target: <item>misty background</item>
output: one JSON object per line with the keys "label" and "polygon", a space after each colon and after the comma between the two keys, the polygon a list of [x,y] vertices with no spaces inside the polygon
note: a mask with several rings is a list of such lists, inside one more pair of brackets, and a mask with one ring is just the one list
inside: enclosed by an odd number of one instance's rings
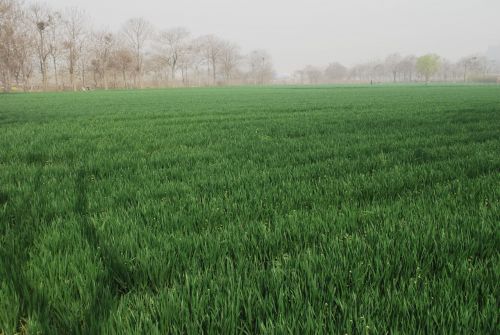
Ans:
{"label": "misty background", "polygon": [[0,0],[0,90],[5,92],[16,91],[78,90],[134,88],[189,87],[239,85],[356,83],[360,84],[397,83],[500,83],[500,4],[499,0],[449,0],[435,1],[385,0],[379,1],[357,0],[350,1],[300,0],[293,1],[235,0],[160,2],[149,0],[126,2],[115,0],[50,0]]}
{"label": "misty background", "polygon": [[277,74],[288,74],[309,64],[324,65],[336,61],[348,66],[377,59],[384,59],[389,53],[414,54],[436,53],[453,61],[470,54],[487,53],[500,59],[500,1],[496,0],[348,0],[220,0],[202,1],[198,0],[166,1],[144,0],[138,1],[104,0],[50,0],[46,4],[58,8],[77,6],[86,11],[95,26],[118,30],[130,17],[144,17],[158,29],[181,26],[185,27],[195,35],[212,34],[237,42],[244,50],[265,49],[272,55]]}

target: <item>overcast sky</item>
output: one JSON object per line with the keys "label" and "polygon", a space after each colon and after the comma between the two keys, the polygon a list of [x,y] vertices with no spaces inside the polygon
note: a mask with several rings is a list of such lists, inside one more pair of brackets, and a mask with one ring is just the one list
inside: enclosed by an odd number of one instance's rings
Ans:
{"label": "overcast sky", "polygon": [[91,16],[96,27],[103,26],[113,29],[118,29],[127,18],[141,16],[149,20],[158,28],[181,26],[187,27],[194,35],[211,33],[236,42],[246,51],[257,48],[266,49],[272,54],[276,69],[282,73],[291,72],[308,64],[325,65],[335,60],[348,65],[380,58],[392,52],[420,54],[434,52],[454,60],[458,57],[487,50],[488,46],[500,44],[500,0],[177,0],[47,0],[48,4],[56,8],[77,6],[83,9]]}

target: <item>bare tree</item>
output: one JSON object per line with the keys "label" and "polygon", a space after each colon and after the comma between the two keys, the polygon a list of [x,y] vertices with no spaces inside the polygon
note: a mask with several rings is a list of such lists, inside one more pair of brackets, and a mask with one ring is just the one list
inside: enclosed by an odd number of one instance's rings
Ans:
{"label": "bare tree", "polygon": [[240,48],[237,44],[227,41],[226,41],[221,44],[222,50],[221,48],[220,62],[224,77],[226,83],[231,83],[237,70],[238,65],[241,61],[242,57],[240,53]]}
{"label": "bare tree", "polygon": [[[204,84],[208,84],[210,80],[210,64],[207,58],[205,50],[203,38],[198,37],[192,40],[190,44],[190,60],[189,60],[193,75],[195,79],[196,86],[201,86]],[[205,65],[207,70],[205,73]],[[207,75],[205,78],[205,74]]]}
{"label": "bare tree", "polygon": [[445,82],[449,81],[452,76],[453,70],[453,64],[447,59],[443,58],[442,60],[441,58],[441,65],[439,71],[439,75],[442,81],[443,80]]}
{"label": "bare tree", "polygon": [[62,47],[61,43],[62,37],[61,29],[60,29],[63,22],[61,12],[53,11],[50,15],[49,19],[48,40],[48,51],[50,55],[52,61],[52,65],[54,73],[54,79],[56,88],[59,88],[58,71],[58,59],[60,55]]}
{"label": "bare tree", "polygon": [[185,52],[187,52],[188,45],[188,39],[190,34],[188,30],[180,27],[175,28],[160,32],[158,40],[159,44],[158,50],[159,49],[161,54],[165,59],[170,68],[172,82],[176,79],[176,73],[179,62]]}
{"label": "bare tree", "polygon": [[18,85],[22,83],[25,90],[27,89],[27,83],[32,73],[32,65],[31,61],[33,40],[29,30],[25,12],[18,2],[14,0],[0,0],[0,77],[3,87],[4,92],[10,92],[13,79]]}
{"label": "bare tree", "polygon": [[216,85],[217,79],[217,65],[219,61],[220,56],[222,52],[224,42],[216,36],[212,35],[207,35],[200,38],[198,42],[199,44],[199,49],[202,55],[207,66],[207,71],[208,77],[212,76],[212,83]]}
{"label": "bare tree", "polygon": [[494,62],[493,62],[485,56],[483,55],[479,55],[476,60],[475,65],[473,69],[474,73],[478,76],[484,77],[488,76],[494,68]]}
{"label": "bare tree", "polygon": [[152,70],[155,75],[158,84],[162,83],[168,87],[170,80],[171,76],[172,78],[170,60],[170,55],[166,47],[163,42],[162,33],[159,33],[155,38],[153,45],[153,51],[151,56],[148,60],[148,67]]}
{"label": "bare tree", "polygon": [[412,55],[411,55],[404,57],[399,63],[398,67],[401,72],[403,72],[403,77],[405,81],[407,81],[411,82],[413,79],[413,75],[415,72],[416,61],[416,57]]}
{"label": "bare tree", "polygon": [[367,79],[368,77],[367,73],[366,64],[357,64],[348,70],[348,78],[351,80],[358,81],[362,81]]}
{"label": "bare tree", "polygon": [[324,75],[327,81],[331,82],[335,82],[343,80],[347,77],[348,71],[346,67],[341,64],[337,62],[328,65],[324,72]]}
{"label": "bare tree", "polygon": [[86,17],[83,11],[75,7],[74,7],[67,10],[64,17],[64,28],[65,26],[64,36],[65,40],[63,44],[67,54],[67,64],[70,77],[70,81],[73,91],[77,91],[76,77],[76,73],[81,54],[83,41],[86,33]]}
{"label": "bare tree", "polygon": [[122,77],[123,87],[127,88],[129,87],[128,82],[127,74],[133,69],[134,60],[134,56],[131,51],[127,48],[122,47],[113,52],[112,60],[110,66],[121,74]]}
{"label": "bare tree", "polygon": [[116,40],[114,35],[110,31],[102,30],[104,31],[95,32],[92,36],[93,44],[92,42],[94,58],[92,62],[94,73],[97,73],[102,81],[102,85],[105,90],[108,90],[109,86],[107,73],[110,66],[110,61]]}
{"label": "bare tree", "polygon": [[305,74],[303,69],[299,70],[297,70],[292,74],[293,82],[295,83],[302,84],[300,85],[304,84],[305,79]]}
{"label": "bare tree", "polygon": [[190,82],[189,77],[189,70],[194,68],[195,69],[197,68],[200,62],[200,57],[197,46],[192,40],[190,40],[181,56],[179,60],[179,67],[181,68],[182,80],[184,85],[189,85]]}
{"label": "bare tree", "polygon": [[19,18],[19,13],[18,4],[11,0],[0,0],[0,73],[4,92],[9,92],[11,89],[11,79],[13,70],[14,56],[14,45],[16,37],[16,25],[15,21]]}
{"label": "bare tree", "polygon": [[47,90],[48,84],[47,72],[48,64],[48,58],[50,54],[50,49],[48,41],[48,34],[49,26],[52,24],[51,19],[50,9],[45,5],[38,3],[36,3],[31,6],[29,11],[30,15],[30,20],[35,28],[37,33],[36,46],[37,54],[39,62],[39,66],[40,72],[42,76],[42,84],[43,90]]}
{"label": "bare tree", "polygon": [[249,72],[249,76],[251,80],[254,84],[264,84],[270,82],[274,75],[274,71],[271,57],[267,51],[263,50],[253,50],[248,56]]}
{"label": "bare tree", "polygon": [[170,68],[166,62],[164,57],[154,52],[151,57],[148,58],[145,64],[145,68],[147,68],[149,72],[153,74],[153,82],[156,87],[161,87],[164,82],[168,82],[168,70],[165,69]]}
{"label": "bare tree", "polygon": [[402,58],[397,52],[386,57],[385,62],[386,69],[390,71],[392,75],[393,82],[395,83],[397,80],[397,75],[400,69],[400,63],[402,59]]}
{"label": "bare tree", "polygon": [[83,91],[88,87],[87,82],[87,78],[88,62],[91,53],[89,48],[90,38],[90,31],[88,29],[82,37],[81,43],[79,45],[78,55],[79,60],[77,63],[78,72],[80,75],[80,81]]}
{"label": "bare tree", "polygon": [[374,79],[377,81],[384,81],[384,78],[386,73],[384,64],[376,61],[370,64],[371,68],[370,74],[370,78],[371,80]]}
{"label": "bare tree", "polygon": [[28,29],[25,29],[20,31],[18,35],[17,40],[15,44],[14,54],[16,58],[16,70],[15,74],[16,82],[18,86],[22,81],[23,90],[27,91],[32,89],[31,84],[31,79],[33,76],[34,68],[33,66],[32,55],[34,51],[33,48],[35,38]]}
{"label": "bare tree", "polygon": [[469,56],[461,59],[459,62],[463,69],[463,81],[466,82],[467,82],[467,78],[472,68],[474,68],[475,64],[478,59],[478,57],[476,56]]}
{"label": "bare tree", "polygon": [[316,66],[308,65],[303,70],[308,79],[308,82],[311,84],[316,84],[320,83],[322,76],[322,70]]}
{"label": "bare tree", "polygon": [[146,44],[152,36],[153,32],[152,26],[149,22],[142,18],[132,18],[127,21],[123,27],[122,32],[128,45],[133,51],[135,66],[135,75],[134,79],[136,88],[143,88],[144,56]]}

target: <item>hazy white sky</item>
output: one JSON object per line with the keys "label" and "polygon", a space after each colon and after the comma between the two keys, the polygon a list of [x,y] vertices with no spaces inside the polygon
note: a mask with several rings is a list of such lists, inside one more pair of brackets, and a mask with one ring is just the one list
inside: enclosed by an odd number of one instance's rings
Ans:
{"label": "hazy white sky", "polygon": [[85,10],[92,18],[95,26],[105,26],[112,29],[120,28],[125,19],[141,16],[149,20],[158,28],[185,26],[195,35],[212,33],[239,43],[245,52],[255,48],[266,49],[272,54],[277,72],[291,72],[308,64],[325,65],[333,61],[339,61],[347,65],[383,57],[392,52],[420,54],[430,52],[435,52],[452,60],[468,54],[486,51],[489,45],[500,45],[500,0],[205,0],[47,0],[48,4],[57,8],[77,6]]}

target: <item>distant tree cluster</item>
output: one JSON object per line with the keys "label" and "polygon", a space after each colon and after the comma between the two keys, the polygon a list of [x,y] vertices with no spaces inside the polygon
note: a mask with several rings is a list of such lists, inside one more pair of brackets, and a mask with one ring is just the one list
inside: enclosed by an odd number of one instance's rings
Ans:
{"label": "distant tree cluster", "polygon": [[[179,27],[158,31],[144,18],[132,18],[125,22],[120,30],[93,29],[86,14],[78,8],[70,8],[60,11],[40,3],[25,4],[19,0],[0,0],[0,90],[7,91],[14,89],[27,91],[40,90],[78,90],[92,88],[129,88],[249,84],[258,85],[275,82],[275,72],[270,54],[264,50],[255,50],[244,54],[238,44],[213,35],[192,36],[186,28]],[[344,82],[423,82],[437,81],[454,82],[497,82],[500,72],[499,65],[480,55],[467,56],[455,63],[433,54],[418,57],[413,55],[403,56],[395,53],[383,60],[364,63],[349,68],[335,61],[325,67],[309,66],[295,72],[291,77],[284,79],[282,83],[314,84]]]}
{"label": "distant tree cluster", "polygon": [[359,64],[349,68],[337,62],[332,63],[325,67],[309,66],[294,72],[292,82],[303,84],[335,83],[340,82],[370,82],[374,83],[381,82],[428,82],[432,81],[447,82],[496,82],[500,74],[499,64],[481,55],[475,55],[464,57],[457,62],[452,62],[435,54],[429,54],[418,57],[413,55],[405,56],[395,53],[388,56],[383,61],[376,61]]}
{"label": "distant tree cluster", "polygon": [[44,4],[36,3],[24,5],[18,0],[0,0],[0,86],[5,92],[14,89],[29,91],[34,90],[78,90],[90,88],[128,88],[246,84],[267,84],[274,78],[274,71],[271,56],[264,50],[255,50],[245,55],[236,43],[222,39],[214,35],[194,36],[185,28],[176,28],[157,30],[144,18],[133,18],[124,23],[120,31],[96,30],[91,27],[88,16],[79,8],[71,8],[61,11],[55,10]]}

